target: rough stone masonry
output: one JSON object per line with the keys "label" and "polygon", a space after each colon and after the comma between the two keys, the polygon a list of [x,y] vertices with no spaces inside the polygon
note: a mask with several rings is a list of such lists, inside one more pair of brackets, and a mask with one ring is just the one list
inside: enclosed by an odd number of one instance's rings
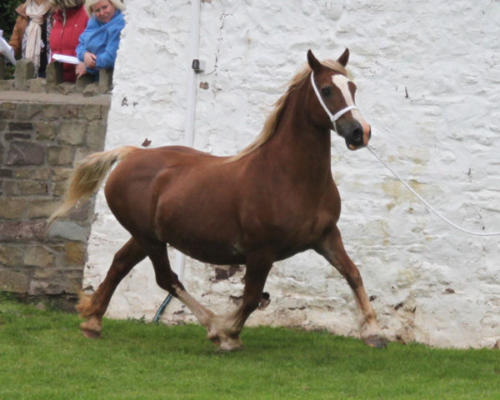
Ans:
{"label": "rough stone masonry", "polygon": [[25,90],[17,90],[12,81],[1,81],[0,100],[0,291],[7,291],[25,296],[48,297],[53,298],[64,306],[72,303],[81,288],[84,267],[87,257],[87,242],[94,213],[93,201],[88,201],[82,204],[66,218],[57,221],[47,230],[46,220],[59,204],[74,163],[86,155],[103,148],[110,96],[101,94],[90,96],[78,93],[74,85],[50,89],[45,80],[36,79],[21,83]]}

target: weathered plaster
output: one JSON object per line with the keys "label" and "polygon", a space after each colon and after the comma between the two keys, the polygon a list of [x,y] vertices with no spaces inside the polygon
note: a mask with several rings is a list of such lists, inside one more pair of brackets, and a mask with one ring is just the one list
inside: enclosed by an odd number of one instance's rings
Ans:
{"label": "weathered plaster", "polygon": [[[437,0],[398,2],[387,0],[316,1],[290,0],[285,2],[220,0],[201,3],[201,58],[206,61],[206,73],[199,75],[195,148],[221,155],[234,154],[254,139],[277,98],[285,91],[287,82],[303,64],[309,47],[321,58],[336,58],[347,46],[351,51],[350,69],[358,88],[356,103],[373,128],[372,145],[430,202],[456,222],[472,230],[500,231],[500,41],[500,2],[491,0],[442,2]],[[380,166],[367,151],[349,152],[340,138],[333,138],[332,169],[344,201],[340,224],[346,247],[360,269],[385,333],[390,337],[442,346],[492,346],[500,336],[500,248],[497,237],[473,237],[457,232],[433,216]],[[140,145],[147,137],[154,146],[182,143],[186,101],[189,54],[190,3],[184,0],[128,2],[127,21],[118,58],[106,148],[130,144]],[[266,310],[256,312],[248,323],[324,327],[341,334],[357,336],[359,315],[352,295],[344,280],[320,256],[308,251],[275,265],[266,286],[272,301]],[[144,261],[120,284],[107,313],[112,317],[151,317],[166,294],[156,286],[150,264]],[[97,219],[93,227],[85,283],[95,287],[103,277],[115,252],[128,237],[107,210],[101,194],[98,198]],[[218,311],[227,310],[233,296],[240,296],[242,271],[223,281],[216,281],[213,267],[189,260],[184,281],[189,291],[205,304]],[[194,319],[175,300],[164,315],[165,322]]]}

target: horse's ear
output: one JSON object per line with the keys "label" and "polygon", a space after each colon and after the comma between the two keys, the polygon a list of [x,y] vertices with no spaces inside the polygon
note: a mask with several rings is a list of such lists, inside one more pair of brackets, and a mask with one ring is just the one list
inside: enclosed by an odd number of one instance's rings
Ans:
{"label": "horse's ear", "polygon": [[310,49],[309,49],[307,53],[307,57],[308,63],[310,67],[313,71],[317,71],[321,68],[321,64],[316,58]]}
{"label": "horse's ear", "polygon": [[350,53],[348,48],[346,48],[342,54],[337,60],[341,65],[345,67],[347,65],[349,58]]}

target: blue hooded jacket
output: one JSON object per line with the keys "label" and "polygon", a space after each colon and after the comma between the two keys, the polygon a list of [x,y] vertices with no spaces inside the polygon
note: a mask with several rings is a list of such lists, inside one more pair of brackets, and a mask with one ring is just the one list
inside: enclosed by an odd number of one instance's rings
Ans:
{"label": "blue hooded jacket", "polygon": [[85,30],[80,36],[78,45],[76,51],[78,59],[83,62],[85,52],[89,52],[95,54],[97,59],[96,64],[96,68],[87,68],[87,72],[94,74],[98,74],[98,69],[105,68],[109,68],[113,67],[115,62],[119,45],[121,32],[125,25],[125,20],[121,11],[117,9],[112,19],[107,23],[100,23],[95,16],[90,19]]}

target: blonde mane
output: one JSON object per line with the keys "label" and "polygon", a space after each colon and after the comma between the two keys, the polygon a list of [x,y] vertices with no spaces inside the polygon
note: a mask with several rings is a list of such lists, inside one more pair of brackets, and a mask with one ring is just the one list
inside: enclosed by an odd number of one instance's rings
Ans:
{"label": "blonde mane", "polygon": [[[262,130],[256,140],[237,154],[229,159],[227,161],[236,161],[259,148],[263,145],[273,136],[275,132],[282,113],[285,107],[288,98],[303,82],[309,75],[311,68],[306,64],[289,82],[287,91],[278,99],[274,105],[274,109],[267,118],[265,122]],[[331,69],[344,75],[348,76],[347,70],[338,62],[334,60],[324,60],[322,64]]]}

